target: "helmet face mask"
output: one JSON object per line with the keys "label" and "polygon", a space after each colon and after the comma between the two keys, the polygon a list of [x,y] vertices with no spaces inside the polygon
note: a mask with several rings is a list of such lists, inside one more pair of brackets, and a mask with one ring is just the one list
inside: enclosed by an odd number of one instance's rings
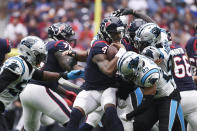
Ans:
{"label": "helmet face mask", "polygon": [[127,31],[128,31],[129,36],[132,42],[133,40],[134,42],[135,33],[138,28],[143,25],[147,23],[148,22],[143,21],[145,20],[139,19],[135,19],[130,25]]}
{"label": "helmet face mask", "polygon": [[19,48],[19,53],[20,51],[21,56],[23,56],[25,60],[26,60],[34,67],[35,67],[39,66],[41,62],[46,62],[46,60],[48,52],[47,52],[45,43],[38,37],[34,36],[28,36],[21,40],[21,41],[18,48]]}

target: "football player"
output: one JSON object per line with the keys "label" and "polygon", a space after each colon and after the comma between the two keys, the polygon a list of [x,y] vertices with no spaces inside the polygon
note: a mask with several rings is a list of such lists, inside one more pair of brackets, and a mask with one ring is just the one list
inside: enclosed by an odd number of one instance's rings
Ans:
{"label": "football player", "polygon": [[[193,79],[195,84],[197,84],[197,76],[196,72],[197,66],[196,64],[197,58],[196,59],[197,53],[197,37],[195,36],[191,38],[190,38],[187,43],[185,48],[186,50],[187,56],[189,60],[190,66],[190,68],[187,67],[189,67],[187,58],[184,58],[187,60],[183,61],[187,64],[185,65],[184,63],[181,69],[183,70],[185,69],[186,71],[179,74],[181,74],[185,73],[185,76],[187,76],[191,77],[192,74]],[[193,86],[189,86],[191,87],[188,87],[188,91],[184,91],[184,96],[188,99],[182,100],[181,104],[183,103],[184,105],[184,102],[187,107],[185,111],[183,106],[183,110],[185,117],[185,118],[188,122],[189,123],[188,128],[187,126],[188,131],[193,131],[197,129],[196,124],[196,102],[192,100],[197,96],[196,95],[196,88],[193,88]],[[189,92],[193,92],[192,93],[190,96]],[[196,33],[197,31],[197,24],[196,26]],[[186,93],[188,92],[188,95],[186,97]],[[177,67],[180,67],[180,64],[178,63],[179,66]],[[190,98],[192,97],[192,99]],[[187,113],[188,112],[190,113]]]}
{"label": "football player", "polygon": [[[196,84],[197,84],[197,36],[193,36],[195,37],[190,38],[187,43],[185,48],[187,53],[188,58],[189,56],[189,61],[191,65],[193,78]],[[196,33],[197,31],[197,24],[196,26]]]}
{"label": "football player", "polygon": [[[172,76],[174,70],[173,62],[174,64],[173,57],[170,52],[170,44],[168,43],[168,39],[164,33],[162,33],[162,29],[157,26],[156,24],[152,23],[148,23],[143,25],[136,31],[136,37],[135,35],[136,42],[136,46],[140,53],[148,57],[157,63],[162,69],[163,70],[168,73],[168,76],[174,84],[175,85],[174,79]],[[179,117],[181,117],[182,111],[181,107],[179,105],[178,109]],[[182,127],[184,127],[184,122],[181,123],[181,121],[180,122]],[[180,121],[184,118],[179,118]],[[177,72],[176,70],[175,75]],[[181,86],[180,88],[182,88]]]}
{"label": "football player", "polygon": [[[30,131],[35,131],[39,130],[40,126],[40,120],[42,113],[43,113],[65,126],[69,120],[70,114],[70,109],[67,102],[59,95],[69,98],[72,94],[72,92],[67,91],[62,87],[58,83],[58,81],[51,81],[46,82],[35,80],[31,80],[27,85],[25,89],[20,95],[21,102],[23,107],[23,112],[24,126],[25,130]],[[42,68],[43,71],[60,72],[72,71],[73,74],[68,75],[68,79],[73,79],[78,78],[83,76],[83,71],[79,70],[73,70],[74,69],[82,69],[82,67],[79,67],[76,60],[70,56],[62,55],[62,51],[71,50],[70,42],[74,41],[74,32],[71,26],[65,23],[55,23],[48,28],[48,37],[52,39],[46,44],[48,55],[46,62]],[[74,98],[70,101],[74,102]]]}
{"label": "football player", "polygon": [[117,67],[119,72],[123,77],[125,79],[128,81],[132,81],[133,82],[144,89],[143,94],[143,98],[142,102],[138,107],[137,109],[130,113],[125,115],[126,120],[131,120],[135,115],[134,124],[134,131],[145,131],[150,130],[155,123],[159,120],[159,129],[160,131],[164,131],[168,130],[171,131],[172,129],[177,112],[177,107],[178,109],[180,99],[180,95],[176,88],[176,86],[172,83],[171,79],[167,79],[168,75],[151,60],[144,56],[138,54],[134,52],[127,52],[119,59],[117,63]]}
{"label": "football player", "polygon": [[[67,131],[75,131],[78,129],[79,123],[83,116],[87,115],[93,111],[101,105],[102,108],[105,112],[106,123],[108,130],[118,131],[122,131],[124,130],[121,122],[117,115],[116,106],[116,94],[117,88],[114,88],[116,82],[113,76],[116,71],[116,63],[118,59],[122,54],[126,52],[123,45],[122,46],[119,42],[121,38],[121,33],[124,29],[124,26],[122,22],[119,18],[110,16],[111,17],[104,18],[100,26],[100,33],[97,40],[93,41],[87,60],[87,65],[85,71],[85,83],[81,86],[84,90],[79,93],[74,103],[72,111],[70,120],[67,126]],[[107,58],[106,52],[109,45],[112,44],[119,49],[117,54],[110,62]]]}
{"label": "football player", "polygon": [[4,39],[0,38],[0,65],[1,67],[3,63],[6,58],[6,54],[10,52],[11,50],[11,43],[8,39]]}
{"label": "football player", "polygon": [[[45,43],[38,37],[34,36],[28,36],[21,40],[19,47],[20,55],[15,57],[11,57],[4,62],[2,68],[1,66],[0,75],[0,84],[1,82],[0,91],[0,107],[1,119],[5,118],[2,115],[2,114],[6,108],[11,102],[15,100],[31,78],[38,80],[46,81],[50,81],[59,80],[62,76],[64,79],[68,79],[75,74],[77,77],[80,71],[76,72],[76,70],[73,72],[66,73],[62,72],[57,73],[57,72],[42,71],[42,70],[37,69],[41,62],[45,62],[47,57],[47,52]],[[1,130],[5,130],[6,127],[3,119],[0,121],[0,126]]]}

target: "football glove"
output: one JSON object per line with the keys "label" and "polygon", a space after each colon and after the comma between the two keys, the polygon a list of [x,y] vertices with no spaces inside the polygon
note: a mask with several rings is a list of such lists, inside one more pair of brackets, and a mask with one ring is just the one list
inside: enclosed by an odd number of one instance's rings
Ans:
{"label": "football glove", "polygon": [[67,73],[63,72],[60,73],[60,75],[61,77],[67,80],[71,80],[79,78],[83,78],[84,76],[84,70],[73,70]]}

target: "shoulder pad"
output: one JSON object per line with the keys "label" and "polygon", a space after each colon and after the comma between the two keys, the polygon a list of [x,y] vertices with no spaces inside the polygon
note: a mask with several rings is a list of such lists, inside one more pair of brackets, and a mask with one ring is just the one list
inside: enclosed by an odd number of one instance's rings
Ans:
{"label": "shoulder pad", "polygon": [[157,82],[160,77],[159,72],[159,70],[155,68],[156,69],[153,69],[146,73],[141,80],[141,81],[145,88],[146,87],[151,87]]}
{"label": "shoulder pad", "polygon": [[108,46],[109,45],[108,42],[107,42],[103,40],[97,40],[93,42],[91,47],[94,48],[92,47],[99,46],[106,46],[107,45]]}
{"label": "shoulder pad", "polygon": [[23,60],[17,57],[12,57],[10,58],[4,62],[3,68],[7,68],[8,69],[12,72],[18,75],[23,75],[25,71],[25,67],[24,62]]}
{"label": "shoulder pad", "polygon": [[146,56],[154,61],[158,59],[162,58],[163,55],[161,54],[163,54],[160,50],[155,47],[151,46],[147,46],[149,47],[144,48],[141,54],[145,56]]}

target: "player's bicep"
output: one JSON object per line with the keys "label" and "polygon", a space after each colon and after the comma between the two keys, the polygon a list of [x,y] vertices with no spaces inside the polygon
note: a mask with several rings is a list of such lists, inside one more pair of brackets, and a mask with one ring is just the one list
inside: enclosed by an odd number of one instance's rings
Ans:
{"label": "player's bicep", "polygon": [[55,53],[55,56],[58,61],[58,62],[62,69],[67,70],[69,71],[73,69],[73,66],[77,64],[77,63],[76,59],[70,56],[66,55],[62,55],[62,52],[58,51]]}
{"label": "player's bicep", "polygon": [[108,57],[104,54],[98,54],[94,56],[92,60],[92,61],[98,65],[99,69],[103,71],[104,69],[105,71],[105,67],[106,69],[107,65],[109,62],[106,58]]}

